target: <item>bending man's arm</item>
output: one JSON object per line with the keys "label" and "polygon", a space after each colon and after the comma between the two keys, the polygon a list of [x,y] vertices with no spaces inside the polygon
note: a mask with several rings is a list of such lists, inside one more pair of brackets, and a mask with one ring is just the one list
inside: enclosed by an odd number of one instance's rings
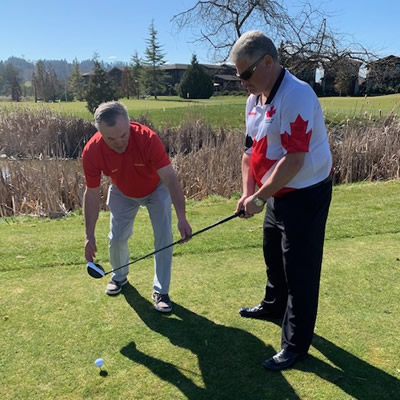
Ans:
{"label": "bending man's arm", "polygon": [[192,235],[192,230],[186,218],[185,205],[185,200],[182,188],[179,182],[175,172],[171,164],[167,165],[167,166],[160,168],[157,172],[159,176],[162,181],[167,187],[170,193],[171,199],[175,209],[178,220],[178,228],[182,239],[188,238]]}
{"label": "bending man's arm", "polygon": [[95,228],[99,213],[100,199],[100,187],[94,188],[90,188],[86,187],[84,195],[84,209],[85,231],[85,257],[87,261],[93,261],[94,258],[97,251],[95,236]]}

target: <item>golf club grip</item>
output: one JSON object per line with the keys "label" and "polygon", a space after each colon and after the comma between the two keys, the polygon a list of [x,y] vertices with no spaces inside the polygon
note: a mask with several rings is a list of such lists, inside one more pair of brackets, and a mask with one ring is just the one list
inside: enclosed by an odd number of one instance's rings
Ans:
{"label": "golf club grip", "polygon": [[[170,244],[152,252],[134,260],[120,267],[116,268],[111,271],[105,273],[105,276],[106,275],[114,271],[121,269],[155,254],[175,245],[183,242],[183,238],[178,240]],[[239,213],[236,213],[217,222],[198,231],[192,234],[190,237],[191,238],[194,236],[206,231],[216,226],[224,223],[232,219],[244,214],[244,210],[240,210]]]}

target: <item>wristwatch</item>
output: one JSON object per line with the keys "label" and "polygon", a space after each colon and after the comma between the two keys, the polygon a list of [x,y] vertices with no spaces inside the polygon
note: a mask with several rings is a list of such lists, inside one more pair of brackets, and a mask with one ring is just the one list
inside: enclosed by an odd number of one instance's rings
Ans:
{"label": "wristwatch", "polygon": [[258,207],[263,207],[265,205],[266,201],[262,199],[256,195],[255,195],[252,200],[254,204]]}

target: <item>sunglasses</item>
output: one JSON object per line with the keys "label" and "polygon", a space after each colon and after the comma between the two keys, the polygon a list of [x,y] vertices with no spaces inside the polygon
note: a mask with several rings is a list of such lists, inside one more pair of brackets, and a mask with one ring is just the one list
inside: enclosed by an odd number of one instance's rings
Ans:
{"label": "sunglasses", "polygon": [[264,58],[265,56],[264,54],[263,56],[253,63],[253,64],[240,74],[236,73],[236,76],[241,80],[249,80],[253,74],[257,67]]}

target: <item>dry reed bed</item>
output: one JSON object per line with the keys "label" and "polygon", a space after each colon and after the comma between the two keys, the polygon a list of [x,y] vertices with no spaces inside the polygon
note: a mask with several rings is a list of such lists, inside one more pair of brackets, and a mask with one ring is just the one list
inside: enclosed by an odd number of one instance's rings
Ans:
{"label": "dry reed bed", "polygon": [[391,116],[389,117],[378,126],[372,126],[366,122],[360,122],[357,124],[347,124],[329,129],[331,148],[334,162],[335,172],[335,183],[348,183],[360,181],[368,181],[398,179],[400,178],[400,118]]}
{"label": "dry reed bed", "polygon": [[[41,113],[32,115],[26,110],[20,113],[0,115],[0,154],[4,155],[0,163],[0,217],[14,215],[27,214],[52,217],[64,215],[68,212],[82,207],[82,199],[84,187],[84,178],[80,161],[60,159],[68,154],[79,155],[84,144],[93,133],[93,126],[88,122],[58,115],[44,109]],[[174,166],[178,172],[186,197],[198,200],[213,194],[217,194],[226,197],[241,191],[241,180],[240,167],[243,148],[243,132],[238,130],[226,131],[222,129],[215,131],[201,121],[185,121],[178,129],[168,129],[158,132],[170,155]],[[396,118],[389,118],[378,126],[344,123],[340,126],[329,127],[330,138],[335,168],[335,183],[341,183],[368,180],[400,179],[400,120]],[[102,180],[102,208],[105,209],[105,201],[108,183],[108,178]],[[151,125],[149,121],[142,119],[140,122]]]}
{"label": "dry reed bed", "polygon": [[20,107],[16,108],[9,107],[5,108],[0,108],[0,154],[12,158],[22,158],[39,159],[51,157],[72,158],[77,158],[84,145],[91,136],[96,132],[96,128],[89,122],[83,119],[78,119],[74,117],[57,113],[45,107],[41,107],[34,111],[29,108]]}

